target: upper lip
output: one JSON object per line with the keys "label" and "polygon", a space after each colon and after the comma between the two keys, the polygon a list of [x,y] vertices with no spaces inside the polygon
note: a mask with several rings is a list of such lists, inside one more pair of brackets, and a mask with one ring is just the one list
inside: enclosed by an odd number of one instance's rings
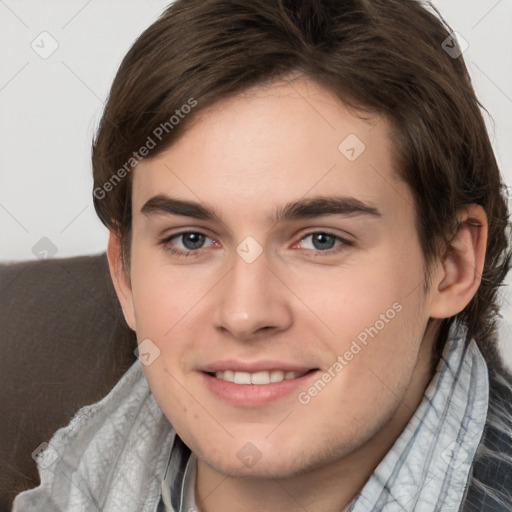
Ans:
{"label": "upper lip", "polygon": [[200,371],[211,373],[227,370],[254,373],[262,371],[269,371],[276,370],[300,372],[305,372],[314,369],[313,367],[289,362],[270,360],[246,361],[229,359],[214,362],[201,367]]}

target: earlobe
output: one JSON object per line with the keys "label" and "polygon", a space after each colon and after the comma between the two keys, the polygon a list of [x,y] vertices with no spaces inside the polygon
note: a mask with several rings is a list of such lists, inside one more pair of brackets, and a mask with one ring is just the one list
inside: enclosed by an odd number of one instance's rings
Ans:
{"label": "earlobe", "polygon": [[127,279],[123,268],[121,254],[121,243],[118,235],[110,231],[107,249],[107,256],[110,273],[117,296],[121,305],[126,322],[132,330],[136,331],[136,326],[132,291],[131,286]]}
{"label": "earlobe", "polygon": [[471,300],[478,290],[484,265],[487,240],[487,220],[485,212],[480,205],[472,204],[464,207],[457,213],[458,226],[440,260],[437,284],[433,282],[430,316],[434,318],[447,318],[461,312]]}

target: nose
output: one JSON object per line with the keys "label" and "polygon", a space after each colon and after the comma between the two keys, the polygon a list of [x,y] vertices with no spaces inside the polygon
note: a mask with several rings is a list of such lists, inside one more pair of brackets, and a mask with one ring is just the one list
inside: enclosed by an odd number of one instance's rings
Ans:
{"label": "nose", "polygon": [[239,340],[249,340],[283,331],[289,328],[292,322],[292,316],[289,291],[275,273],[268,268],[264,252],[253,262],[249,263],[235,253],[233,267],[217,288],[217,297],[214,318],[215,328]]}

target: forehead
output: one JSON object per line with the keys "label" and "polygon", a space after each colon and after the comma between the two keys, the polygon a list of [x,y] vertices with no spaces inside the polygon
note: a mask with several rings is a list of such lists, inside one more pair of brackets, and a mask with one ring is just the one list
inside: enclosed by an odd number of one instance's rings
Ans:
{"label": "forehead", "polygon": [[397,200],[411,204],[409,189],[398,179],[393,159],[393,143],[388,121],[378,115],[362,115],[350,109],[330,92],[313,81],[302,79],[287,83],[280,82],[257,87],[221,101],[197,113],[182,137],[156,157],[143,160],[134,171],[133,206],[136,211],[152,196],[163,193],[173,196],[209,203],[217,209],[230,206],[255,213],[308,195],[330,195],[334,192],[366,202],[381,203],[384,210],[398,205]]}

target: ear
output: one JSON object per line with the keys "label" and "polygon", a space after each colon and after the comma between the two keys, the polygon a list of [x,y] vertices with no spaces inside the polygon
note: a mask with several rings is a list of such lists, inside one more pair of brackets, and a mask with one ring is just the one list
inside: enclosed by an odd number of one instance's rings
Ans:
{"label": "ear", "polygon": [[111,276],[117,296],[120,302],[126,322],[132,330],[136,331],[136,325],[132,289],[126,277],[122,263],[120,237],[112,231],[110,231],[107,249],[107,257]]}
{"label": "ear", "polygon": [[479,205],[471,204],[466,206],[457,212],[458,227],[441,257],[439,266],[432,283],[430,310],[430,316],[434,318],[446,318],[455,315],[463,310],[476,293],[480,283],[484,265],[487,240],[487,219],[484,209]]}

